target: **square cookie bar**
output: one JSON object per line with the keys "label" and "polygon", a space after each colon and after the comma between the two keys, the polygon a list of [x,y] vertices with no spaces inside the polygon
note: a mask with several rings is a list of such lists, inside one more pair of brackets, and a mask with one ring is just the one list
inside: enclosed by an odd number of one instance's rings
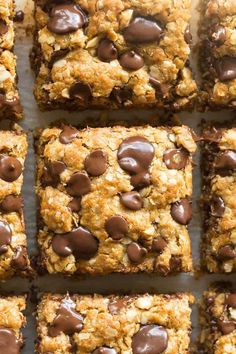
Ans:
{"label": "square cookie bar", "polygon": [[15,13],[15,5],[13,0],[0,0],[0,119],[7,118],[21,118],[22,114],[22,108],[20,104],[18,91],[16,85],[16,57],[13,52],[14,38],[14,33],[13,20]]}
{"label": "square cookie bar", "polygon": [[176,1],[164,0],[145,1],[139,0],[81,0],[59,1],[35,0],[36,5],[35,12],[36,25],[34,47],[32,53],[32,64],[37,76],[34,93],[40,108],[45,110],[57,108],[71,110],[79,109],[96,108],[114,109],[122,107],[149,107],[170,108],[174,110],[189,109],[193,106],[193,102],[196,95],[196,84],[192,77],[189,62],[191,36],[189,28],[191,1],[187,0]]}
{"label": "square cookie bar", "polygon": [[36,353],[55,353],[68,354],[74,352],[84,354],[114,354],[118,353],[149,354],[178,354],[184,354],[189,352],[191,325],[190,318],[191,310],[190,306],[194,300],[192,295],[185,293],[169,295],[155,295],[111,296],[103,297],[99,295],[90,296],[78,295],[68,296],[55,294],[44,294],[38,307],[37,318],[37,325],[38,341]]}
{"label": "square cookie bar", "polygon": [[203,263],[204,267],[210,272],[214,273],[219,272],[235,272],[236,268],[236,204],[235,200],[236,186],[236,128],[218,128],[211,126],[205,128],[203,134],[205,141],[203,149],[203,170],[204,176],[203,197],[205,216],[204,232],[202,245]]}
{"label": "square cookie bar", "polygon": [[38,240],[41,253],[41,264],[51,273],[64,273],[68,275],[79,273],[102,274],[113,272],[158,272],[162,274],[173,272],[187,272],[192,270],[192,266],[189,233],[186,226],[191,219],[192,171],[192,155],[196,148],[190,129],[184,126],[154,128],[149,126],[125,128],[120,126],[103,128],[89,128],[81,130],[66,125],[38,131],[35,143],[37,154],[37,172],[36,191],[39,198],[39,207],[40,213]]}
{"label": "square cookie bar", "polygon": [[1,280],[11,277],[16,274],[23,275],[27,275],[30,268],[26,248],[26,240],[24,219],[23,212],[23,201],[21,195],[23,180],[23,173],[24,165],[27,149],[27,138],[25,133],[20,130],[16,125],[15,130],[7,131],[0,131],[0,280]]}
{"label": "square cookie bar", "polygon": [[8,296],[6,297],[0,296],[0,354],[20,354],[22,347],[24,343],[23,336],[21,332],[22,327],[24,327],[26,323],[26,319],[21,311],[24,311],[26,307],[26,300],[25,296]]}
{"label": "square cookie bar", "polygon": [[200,318],[202,329],[200,337],[200,345],[201,353],[212,354],[232,354],[236,353],[236,291],[231,290],[227,284],[218,284],[211,287],[208,291],[204,293],[204,299],[201,307]]}
{"label": "square cookie bar", "polygon": [[199,36],[200,34],[200,67],[202,79],[202,94],[203,104],[205,107],[210,106],[211,108],[218,109],[228,107],[235,108],[236,104],[236,57],[235,34],[236,8],[236,4],[235,0],[202,0],[202,9]]}

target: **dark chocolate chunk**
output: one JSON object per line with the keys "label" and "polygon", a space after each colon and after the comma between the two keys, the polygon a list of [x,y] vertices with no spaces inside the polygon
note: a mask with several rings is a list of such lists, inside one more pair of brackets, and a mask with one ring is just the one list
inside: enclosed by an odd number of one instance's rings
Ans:
{"label": "dark chocolate chunk", "polygon": [[231,260],[236,258],[236,250],[232,247],[234,246],[229,245],[225,245],[225,246],[220,247],[218,251],[218,258],[223,261]]}
{"label": "dark chocolate chunk", "polygon": [[10,225],[6,222],[1,220],[0,223],[0,255],[1,255],[7,252],[8,248],[8,247],[11,243],[12,237],[12,231]]}
{"label": "dark chocolate chunk", "polygon": [[99,44],[98,46],[97,53],[99,59],[104,62],[109,62],[118,58],[118,53],[117,49],[112,41],[108,39],[102,39]]}
{"label": "dark chocolate chunk", "polygon": [[11,156],[1,155],[0,156],[0,178],[5,181],[8,182],[13,182],[18,179],[22,172],[22,165],[20,161],[16,158]]}
{"label": "dark chocolate chunk", "polygon": [[156,94],[159,96],[163,98],[166,98],[168,96],[169,90],[169,86],[166,84],[161,82],[155,78],[151,76],[149,78],[149,82],[153,87],[156,91]]}
{"label": "dark chocolate chunk", "polygon": [[84,164],[85,169],[88,174],[95,177],[104,174],[107,168],[107,158],[105,154],[102,150],[96,150],[92,152],[86,157]]}
{"label": "dark chocolate chunk", "polygon": [[235,309],[236,307],[236,292],[234,293],[232,293],[227,296],[225,302],[226,305]]}
{"label": "dark chocolate chunk", "polygon": [[225,57],[220,58],[215,61],[215,67],[217,75],[220,81],[225,81],[232,80],[236,78],[236,58],[232,57],[225,56]]}
{"label": "dark chocolate chunk", "polygon": [[105,229],[109,236],[114,240],[119,240],[123,238],[127,235],[128,231],[128,226],[127,222],[123,217],[119,216],[112,216],[106,221],[105,225]]}
{"label": "dark chocolate chunk", "polygon": [[8,328],[6,328],[2,327],[1,329],[0,327],[0,353],[5,354],[20,354],[20,343],[15,334],[14,331]]}
{"label": "dark chocolate chunk", "polygon": [[163,30],[158,23],[154,20],[146,19],[142,17],[136,17],[129,25],[124,31],[124,37],[127,42],[136,43],[145,43],[152,42],[156,41],[159,42],[163,34]]}
{"label": "dark chocolate chunk", "polygon": [[1,36],[7,33],[8,31],[8,26],[6,22],[2,19],[0,19],[0,34]]}
{"label": "dark chocolate chunk", "polygon": [[68,193],[68,194],[74,197],[79,197],[84,195],[90,193],[91,189],[91,183],[89,178],[86,174],[78,172],[72,175],[69,180],[66,189]]}
{"label": "dark chocolate chunk", "polygon": [[153,324],[149,324],[151,325],[146,325],[141,327],[137,333],[133,336],[132,341],[132,350],[133,354],[160,354],[164,352],[167,348],[168,344],[168,333],[164,327]]}
{"label": "dark chocolate chunk", "polygon": [[52,32],[58,34],[67,34],[78,30],[84,27],[87,23],[87,18],[85,14],[79,6],[75,4],[60,4],[53,7],[50,13],[49,22],[48,20],[47,28]]}
{"label": "dark chocolate chunk", "polygon": [[124,193],[120,195],[120,200],[123,206],[124,206],[128,209],[138,211],[136,210],[140,210],[143,206],[143,200],[139,193],[135,191],[131,191],[131,192]]}
{"label": "dark chocolate chunk", "polygon": [[23,206],[23,198],[19,196],[9,195],[8,194],[2,201],[0,205],[0,209],[5,212],[18,212],[22,210]]}
{"label": "dark chocolate chunk", "polygon": [[189,152],[184,148],[180,148],[178,149],[169,149],[164,152],[163,156],[163,160],[165,164],[168,169],[174,169],[179,170],[185,168],[186,164],[187,165],[189,157]]}
{"label": "dark chocolate chunk", "polygon": [[18,10],[18,12],[17,10],[14,17],[14,21],[17,22],[23,22],[24,20],[24,12],[22,10]]}
{"label": "dark chocolate chunk", "polygon": [[117,353],[115,349],[114,348],[104,347],[100,347],[96,349],[91,353],[94,354],[115,354]]}
{"label": "dark chocolate chunk", "polygon": [[142,57],[140,55],[133,51],[129,51],[122,54],[119,59],[120,64],[124,69],[131,70],[137,70],[141,69],[144,65],[144,61]]}
{"label": "dark chocolate chunk", "polygon": [[192,35],[190,31],[190,26],[188,25],[185,30],[184,34],[184,38],[187,44],[191,45],[192,43]]}
{"label": "dark chocolate chunk", "polygon": [[41,179],[41,182],[43,186],[51,186],[56,187],[60,181],[60,174],[66,169],[66,165],[61,161],[52,161],[50,162],[49,162],[45,165]]}
{"label": "dark chocolate chunk", "polygon": [[153,159],[155,150],[154,151],[154,147],[146,138],[138,136],[133,136],[124,140],[119,147],[117,155],[119,164],[122,169],[127,172],[131,175],[131,184],[135,187],[141,188],[150,185],[151,181],[150,180],[149,168]]}
{"label": "dark chocolate chunk", "polygon": [[192,217],[192,209],[191,204],[189,200],[185,198],[182,199],[176,202],[171,205],[171,215],[174,220],[178,223],[182,225],[187,225],[190,221]]}
{"label": "dark chocolate chunk", "polygon": [[210,205],[211,211],[211,215],[217,217],[222,217],[224,213],[225,209],[224,201],[220,196],[214,195],[211,199]]}
{"label": "dark chocolate chunk", "polygon": [[70,232],[65,234],[55,235],[52,240],[52,245],[53,251],[57,254],[62,257],[66,257],[72,254],[77,258],[89,259],[93,257],[96,253],[98,249],[98,241],[96,237],[94,237],[90,231],[80,226]]}
{"label": "dark chocolate chunk", "polygon": [[79,212],[81,208],[81,199],[79,198],[74,198],[69,202],[68,207],[69,208],[70,208],[72,212]]}
{"label": "dark chocolate chunk", "polygon": [[14,98],[11,100],[7,99],[5,95],[1,93],[0,94],[0,110],[6,112],[8,115],[10,111],[13,114],[21,114],[23,110],[23,109],[18,98]]}
{"label": "dark chocolate chunk", "polygon": [[213,31],[211,35],[211,39],[217,46],[221,46],[225,42],[226,38],[226,32],[225,27],[224,27],[221,25],[216,25],[213,29]]}
{"label": "dark chocolate chunk", "polygon": [[162,253],[167,246],[167,244],[166,240],[162,237],[158,237],[154,239],[153,238],[152,247],[152,251],[155,251],[159,253]]}
{"label": "dark chocolate chunk", "polygon": [[51,58],[49,65],[50,68],[52,68],[53,64],[67,55],[70,51],[68,48],[64,48],[66,49],[61,49],[53,52]]}
{"label": "dark chocolate chunk", "polygon": [[222,333],[225,335],[232,333],[236,328],[236,322],[232,321],[222,320],[218,320],[218,326]]}
{"label": "dark chocolate chunk", "polygon": [[215,160],[215,168],[218,169],[224,169],[231,170],[236,168],[236,151],[230,150],[228,150],[223,152],[218,155],[217,156]]}
{"label": "dark chocolate chunk", "polygon": [[92,91],[90,85],[78,81],[71,86],[69,90],[69,94],[71,99],[76,99],[81,106],[86,107],[88,106],[89,102],[92,98]]}
{"label": "dark chocolate chunk", "polygon": [[63,144],[69,144],[76,138],[78,134],[78,130],[70,126],[68,126],[64,125],[62,131],[59,136],[59,141]]}
{"label": "dark chocolate chunk", "polygon": [[63,299],[58,310],[55,318],[50,326],[48,330],[49,336],[54,337],[55,337],[63,333],[67,335],[73,335],[74,333],[78,333],[82,330],[83,326],[83,316],[75,310],[76,306],[76,305],[72,299],[68,296],[64,299]]}
{"label": "dark chocolate chunk", "polygon": [[26,249],[21,247],[22,246],[18,246],[16,250],[16,252],[11,262],[11,266],[17,270],[18,270],[22,271],[27,269],[27,260]]}
{"label": "dark chocolate chunk", "polygon": [[114,87],[110,95],[110,97],[111,99],[116,101],[117,104],[121,105],[125,102],[132,99],[132,90],[130,88],[126,87],[121,88],[117,87]]}
{"label": "dark chocolate chunk", "polygon": [[137,264],[141,263],[143,260],[143,259],[147,253],[147,249],[141,246],[137,243],[135,242],[133,242],[129,244],[127,248],[127,254],[130,261]]}

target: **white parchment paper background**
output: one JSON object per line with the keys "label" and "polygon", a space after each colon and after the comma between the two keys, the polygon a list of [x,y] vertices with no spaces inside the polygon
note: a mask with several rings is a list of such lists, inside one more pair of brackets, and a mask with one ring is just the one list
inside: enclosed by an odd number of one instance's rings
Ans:
{"label": "white parchment paper background", "polygon": [[[201,298],[202,293],[213,280],[226,280],[233,281],[236,286],[236,275],[206,275],[196,278],[192,275],[182,275],[164,278],[142,274],[132,275],[121,275],[115,274],[103,277],[87,278],[75,280],[52,276],[46,276],[40,277],[31,283],[23,279],[14,279],[0,285],[0,291],[11,291],[16,293],[29,292],[33,285],[38,295],[42,291],[63,292],[70,291],[84,293],[103,293],[158,292],[192,291],[196,297],[197,301]],[[38,110],[32,94],[33,82],[34,78],[30,68],[28,56],[32,43],[31,36],[26,36],[21,24],[17,28],[17,36],[15,50],[18,56],[18,65],[19,85],[22,103],[24,107],[25,118],[21,124],[29,134],[29,151],[26,163],[24,188],[25,210],[26,227],[28,239],[28,250],[30,254],[34,254],[36,250],[35,238],[36,230],[36,205],[34,193],[34,154],[32,144],[32,130],[37,127],[46,127],[52,122],[62,118],[73,124],[78,124],[82,119],[90,117],[95,118],[99,116],[99,112],[93,111],[73,114],[61,111],[43,113]],[[200,195],[200,182],[201,184],[198,153],[195,158],[197,165],[194,172],[194,194],[193,198],[194,216],[189,228],[191,236],[192,250],[195,264],[199,263],[199,247],[201,231],[199,211],[197,202]],[[198,131],[201,119],[222,120],[231,119],[235,113],[223,112],[202,114],[196,113],[191,114],[185,113],[180,115],[183,123],[191,126],[194,130]],[[36,338],[33,313],[35,309],[35,305],[31,303],[29,298],[26,312],[28,324],[24,331],[26,343],[22,354],[34,354],[34,342]],[[120,111],[111,113],[112,118],[120,120],[129,119],[135,119],[135,117],[155,117],[155,111],[141,112],[128,112]],[[17,6],[25,11],[26,15],[24,26],[32,23],[32,0],[16,0]],[[197,312],[196,304],[193,308],[192,320],[193,324],[193,341],[198,333]],[[192,30],[196,32],[196,24],[198,17],[196,10],[197,0],[192,1],[193,11]],[[194,38],[196,43],[197,38],[195,33]]]}

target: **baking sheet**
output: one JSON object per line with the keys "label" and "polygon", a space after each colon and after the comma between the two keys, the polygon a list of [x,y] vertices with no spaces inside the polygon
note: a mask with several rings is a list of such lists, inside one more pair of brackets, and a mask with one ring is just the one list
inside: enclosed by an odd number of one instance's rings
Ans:
{"label": "baking sheet", "polygon": [[[191,291],[199,301],[202,293],[212,281],[223,280],[231,281],[236,285],[235,275],[206,275],[198,277],[187,274],[163,278],[156,275],[147,275],[143,274],[127,275],[114,274],[102,277],[84,278],[74,280],[56,276],[42,276],[30,283],[24,279],[13,279],[4,283],[0,284],[0,291],[19,293],[31,291],[31,302],[29,297],[26,313],[27,317],[27,327],[23,330],[26,341],[25,347],[22,351],[23,354],[34,354],[34,342],[36,338],[35,325],[33,314],[35,310],[35,296],[44,291],[92,293],[96,292],[101,293],[162,292]],[[29,133],[29,151],[26,161],[24,189],[26,229],[28,240],[28,254],[35,254],[36,250],[35,236],[36,232],[36,200],[33,192],[34,186],[34,159],[32,130],[37,127],[46,127],[52,122],[63,118],[75,125],[90,117],[93,121],[99,120],[100,112],[96,111],[73,113],[58,111],[43,113],[38,110],[32,92],[34,77],[29,64],[29,53],[32,43],[32,38],[30,37],[32,21],[32,11],[33,7],[32,0],[16,0],[17,7],[26,13],[24,24],[17,24],[17,36],[15,50],[18,57],[18,64],[19,86],[22,103],[24,107],[25,118],[20,124]],[[193,256],[195,265],[199,264],[199,249],[201,230],[201,224],[198,205],[201,187],[201,181],[199,167],[199,154],[196,154],[195,159],[197,165],[195,169],[193,178],[194,186],[193,204],[194,216],[189,228],[191,239]],[[179,115],[183,123],[192,127],[195,131],[199,131],[199,125],[202,119],[213,120],[224,120],[231,119],[236,113],[222,111],[215,113],[184,113]],[[120,121],[126,119],[148,119],[156,116],[159,112],[153,111],[113,112],[109,114],[110,118]],[[194,305],[192,314],[193,332],[193,343],[198,333],[197,305]],[[192,28],[194,32],[194,41],[197,42],[196,29],[196,23],[198,18],[196,10],[197,0],[193,0]],[[193,66],[195,57],[193,53]],[[1,126],[5,125],[2,121]]]}

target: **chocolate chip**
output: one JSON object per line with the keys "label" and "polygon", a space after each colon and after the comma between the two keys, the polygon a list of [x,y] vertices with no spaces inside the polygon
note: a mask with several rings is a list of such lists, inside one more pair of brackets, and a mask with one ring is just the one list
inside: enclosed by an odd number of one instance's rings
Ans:
{"label": "chocolate chip", "polygon": [[81,199],[79,198],[74,198],[69,202],[68,207],[69,208],[70,208],[72,212],[79,212],[81,208]]}
{"label": "chocolate chip", "polygon": [[14,331],[8,328],[6,328],[2,327],[1,329],[0,327],[0,353],[4,354],[19,354],[20,352],[20,343],[15,334]]}
{"label": "chocolate chip", "polygon": [[23,22],[24,20],[24,12],[22,10],[18,10],[18,12],[17,10],[14,17],[14,21],[17,22]]}
{"label": "chocolate chip", "polygon": [[169,90],[169,86],[166,84],[161,82],[155,78],[151,76],[149,78],[149,82],[154,88],[156,90],[156,94],[161,97],[164,98],[166,98],[168,96]]}
{"label": "chocolate chip", "polygon": [[7,245],[8,247],[11,243],[12,237],[12,231],[10,225],[6,222],[1,220],[0,223],[0,255],[1,255],[7,252],[8,248]]}
{"label": "chocolate chip", "polygon": [[63,144],[69,144],[74,140],[75,140],[78,134],[78,130],[70,126],[68,126],[64,125],[62,131],[59,136],[59,141]]}
{"label": "chocolate chip", "polygon": [[23,207],[23,201],[22,197],[11,195],[7,196],[6,196],[2,201],[0,205],[0,209],[7,213],[10,212],[20,212]]}
{"label": "chocolate chip", "polygon": [[65,234],[55,235],[52,240],[52,245],[53,251],[57,254],[62,257],[66,257],[72,254],[77,258],[89,259],[93,257],[96,253],[98,249],[98,242],[97,238],[92,235],[90,231],[80,226],[70,232]]}
{"label": "chocolate chip", "polygon": [[221,153],[216,157],[215,164],[215,168],[218,169],[225,169],[229,170],[236,169],[236,151],[230,150],[228,150]]}
{"label": "chocolate chip", "polygon": [[222,320],[218,320],[218,326],[222,333],[225,335],[232,333],[236,328],[236,323],[233,321]]}
{"label": "chocolate chip", "polygon": [[66,189],[68,193],[68,194],[74,197],[78,197],[82,196],[91,192],[91,183],[89,178],[86,174],[78,172],[72,175],[69,180]]}
{"label": "chocolate chip", "polygon": [[129,244],[127,248],[127,254],[130,261],[134,263],[138,264],[142,262],[144,257],[147,253],[147,252],[146,248],[142,247],[137,243],[135,242],[133,242]]}
{"label": "chocolate chip", "polygon": [[7,33],[8,31],[8,26],[6,22],[2,19],[0,19],[0,34],[1,36]]}
{"label": "chocolate chip", "polygon": [[70,51],[68,48],[64,48],[66,49],[61,49],[53,52],[51,58],[49,65],[50,68],[52,68],[53,64],[59,60],[65,57]]}
{"label": "chocolate chip", "polygon": [[164,327],[153,324],[149,325],[146,325],[141,327],[137,333],[133,336],[132,341],[132,353],[135,354],[160,354],[164,352],[167,348],[168,344],[168,333]]}
{"label": "chocolate chip", "polygon": [[112,41],[108,39],[102,39],[99,44],[98,46],[97,53],[99,59],[104,62],[109,62],[118,58],[118,53],[117,49]]}
{"label": "chocolate chip", "polygon": [[192,211],[191,204],[189,200],[185,198],[184,198],[179,201],[176,202],[171,205],[171,215],[174,220],[178,223],[182,225],[187,225],[190,221],[192,217]]}
{"label": "chocolate chip", "polygon": [[18,246],[16,250],[16,252],[11,262],[11,266],[16,269],[22,271],[27,269],[27,260],[26,249],[21,247],[22,246]]}
{"label": "chocolate chip", "polygon": [[91,353],[94,354],[115,354],[117,353],[115,349],[114,348],[104,347],[100,347],[96,349]]}
{"label": "chocolate chip", "polygon": [[109,236],[114,240],[119,240],[123,238],[127,235],[128,231],[128,226],[127,222],[123,217],[119,216],[113,216],[108,219],[107,220],[105,224],[105,229]]}
{"label": "chocolate chip", "polygon": [[225,81],[232,80],[236,78],[236,58],[232,57],[225,56],[225,57],[217,59],[215,62],[215,67],[217,75],[220,81]]}
{"label": "chocolate chip", "polygon": [[81,106],[86,107],[88,106],[89,102],[92,97],[92,91],[90,85],[78,81],[70,87],[69,92],[69,94],[71,99],[76,99]]}
{"label": "chocolate chip", "polygon": [[63,299],[58,310],[55,318],[50,326],[48,330],[49,336],[54,337],[59,336],[62,332],[66,335],[73,335],[74,333],[78,333],[82,330],[83,326],[83,316],[75,310],[76,306],[76,305],[72,299],[68,296],[64,299]]}
{"label": "chocolate chip", "polygon": [[125,102],[132,99],[132,90],[129,88],[125,87],[121,88],[117,87],[114,87],[110,95],[110,97],[111,99],[116,101],[117,104],[121,105]]}
{"label": "chocolate chip", "polygon": [[216,25],[213,29],[213,31],[211,37],[212,41],[218,46],[220,46],[225,43],[226,37],[226,32],[225,27],[224,27],[221,25]]}
{"label": "chocolate chip", "polygon": [[211,215],[215,217],[222,217],[225,211],[225,208],[224,201],[220,196],[214,195],[211,199],[210,205],[211,211]]}
{"label": "chocolate chip", "polygon": [[206,129],[205,128],[202,137],[203,140],[206,141],[218,143],[221,139],[222,138],[222,134],[221,130],[218,129],[214,127],[210,127]]}
{"label": "chocolate chip", "polygon": [[163,30],[158,23],[154,20],[144,19],[146,18],[140,17],[136,17],[124,31],[124,37],[127,42],[136,43],[146,43],[150,42],[157,41],[159,42],[163,34]]}
{"label": "chocolate chip", "polygon": [[189,152],[184,148],[180,148],[178,149],[169,149],[164,152],[163,156],[163,160],[165,164],[168,169],[174,169],[179,170],[185,168],[186,164],[187,165],[189,157]]}
{"label": "chocolate chip", "polygon": [[236,258],[236,250],[232,247],[234,246],[229,245],[225,245],[225,246],[220,247],[218,251],[218,258],[223,261],[231,260]]}
{"label": "chocolate chip", "polygon": [[92,152],[86,157],[84,164],[85,169],[88,174],[95,177],[104,174],[107,168],[107,158],[103,151],[101,150],[96,150]]}
{"label": "chocolate chip", "polygon": [[51,11],[49,20],[47,26],[48,30],[54,33],[59,34],[67,34],[79,30],[87,24],[87,18],[85,14],[79,6],[74,4],[61,4],[53,7]]}
{"label": "chocolate chip", "polygon": [[144,61],[142,57],[138,54],[133,51],[129,51],[122,54],[119,59],[119,62],[122,67],[127,70],[137,70],[141,69],[144,65]]}
{"label": "chocolate chip", "polygon": [[139,193],[135,191],[131,191],[131,192],[124,193],[120,195],[120,200],[123,205],[124,206],[129,209],[132,210],[136,210],[134,211],[140,210],[143,206],[143,200]]}
{"label": "chocolate chip", "polygon": [[66,165],[61,161],[54,161],[47,163],[45,167],[44,168],[43,173],[41,178],[41,182],[44,187],[47,186],[51,186],[56,187],[60,181],[60,174],[66,169]]}
{"label": "chocolate chip", "polygon": [[187,44],[191,45],[192,43],[192,35],[190,31],[190,26],[188,25],[185,30],[184,34],[184,38]]}
{"label": "chocolate chip", "polygon": [[232,293],[230,294],[226,297],[225,304],[235,309],[236,307],[236,293]]}
{"label": "chocolate chip", "polygon": [[13,182],[18,179],[22,172],[22,165],[20,161],[17,158],[9,156],[1,155],[0,156],[0,178],[5,181],[8,182]]}
{"label": "chocolate chip", "polygon": [[0,109],[8,114],[10,112],[13,114],[21,114],[23,110],[23,109],[18,98],[15,98],[11,100],[8,100],[5,95],[4,95],[0,93]]}
{"label": "chocolate chip", "polygon": [[152,247],[152,251],[155,251],[159,253],[162,253],[167,246],[167,244],[166,240],[162,237],[158,237],[154,239],[153,238]]}
{"label": "chocolate chip", "polygon": [[146,138],[138,136],[134,136],[128,138],[123,141],[119,147],[117,155],[119,164],[122,169],[127,172],[131,175],[131,184],[135,187],[140,188],[148,186],[151,182],[150,179],[149,168],[153,159],[155,150],[153,146]]}
{"label": "chocolate chip", "polygon": [[124,309],[127,303],[126,299],[125,298],[123,299],[113,299],[109,301],[108,308],[109,312],[113,315],[115,315],[119,313],[122,309]]}

